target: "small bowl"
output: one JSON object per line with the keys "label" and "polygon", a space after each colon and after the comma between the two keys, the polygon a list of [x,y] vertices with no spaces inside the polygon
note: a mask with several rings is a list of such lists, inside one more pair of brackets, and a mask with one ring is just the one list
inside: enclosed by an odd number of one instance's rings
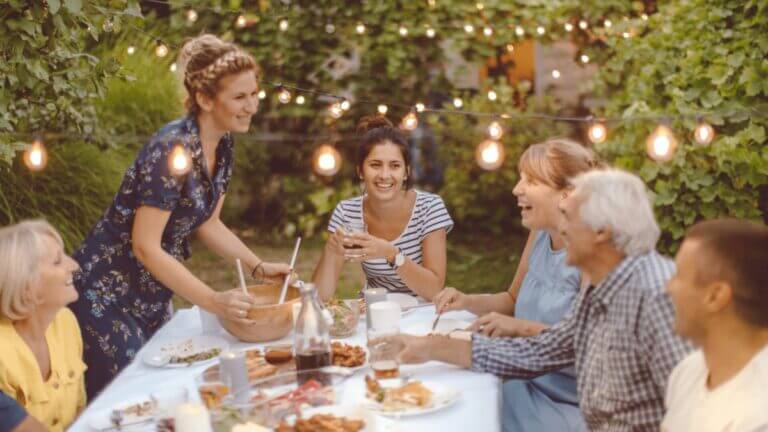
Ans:
{"label": "small bowl", "polygon": [[336,338],[344,338],[349,337],[355,334],[358,327],[360,312],[360,301],[357,299],[347,299],[343,300],[336,300],[328,303],[326,307],[332,314],[334,321],[330,329],[330,336]]}
{"label": "small bowl", "polygon": [[278,340],[286,336],[293,328],[293,304],[300,301],[300,294],[297,287],[289,286],[284,304],[277,304],[282,286],[277,284],[261,284],[249,286],[248,290],[254,297],[255,304],[249,311],[247,317],[255,322],[250,325],[244,325],[219,316],[219,321],[226,330],[241,341],[254,343]]}
{"label": "small bowl", "polygon": [[265,348],[265,353],[264,358],[266,362],[272,365],[281,365],[293,360],[293,346],[290,344],[283,344],[279,345],[275,345],[269,346]]}

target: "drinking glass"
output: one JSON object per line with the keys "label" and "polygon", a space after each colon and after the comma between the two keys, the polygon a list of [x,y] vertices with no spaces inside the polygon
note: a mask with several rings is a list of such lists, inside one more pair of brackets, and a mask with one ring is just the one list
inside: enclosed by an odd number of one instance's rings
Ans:
{"label": "drinking glass", "polygon": [[345,249],[345,259],[363,258],[363,255],[360,251],[362,246],[355,244],[352,235],[367,232],[367,228],[365,224],[362,220],[353,220],[346,223],[342,227],[344,231],[343,245]]}
{"label": "drinking glass", "polygon": [[399,376],[399,364],[397,357],[402,348],[400,344],[389,338],[398,335],[400,331],[395,327],[380,329],[372,328],[367,331],[368,339],[369,363],[376,379],[381,379],[394,378]]}

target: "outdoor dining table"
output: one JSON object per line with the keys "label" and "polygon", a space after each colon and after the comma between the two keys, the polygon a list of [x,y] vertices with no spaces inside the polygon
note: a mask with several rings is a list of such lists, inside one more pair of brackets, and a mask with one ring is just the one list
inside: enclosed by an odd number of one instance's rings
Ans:
{"label": "outdoor dining table", "polygon": [[[477,373],[439,362],[430,362],[418,365],[402,365],[400,371],[426,383],[434,382],[457,389],[461,394],[460,400],[451,406],[425,414],[394,419],[396,431],[476,431],[491,432],[500,430],[501,380],[490,374]],[[177,311],[173,317],[137,354],[133,362],[122,371],[86,409],[68,431],[93,431],[89,424],[89,418],[95,414],[125,401],[148,396],[154,391],[176,387],[187,387],[191,400],[199,400],[194,379],[210,366],[211,362],[180,368],[158,368],[150,366],[142,361],[142,356],[153,345],[175,339],[182,340],[202,333],[199,311],[194,307]],[[365,367],[339,385],[341,405],[354,405],[360,402],[360,395],[364,394],[364,374],[371,372]],[[403,315],[400,324],[401,331],[406,332],[409,326],[417,325],[434,320],[436,311],[433,306],[414,309]],[[292,332],[280,341],[258,344],[240,342],[222,329],[220,335],[230,342],[230,349],[245,349],[292,341]],[[365,323],[362,319],[354,336],[339,340],[345,343],[365,346]],[[450,312],[442,315],[447,318],[470,321],[475,317],[467,312]]]}

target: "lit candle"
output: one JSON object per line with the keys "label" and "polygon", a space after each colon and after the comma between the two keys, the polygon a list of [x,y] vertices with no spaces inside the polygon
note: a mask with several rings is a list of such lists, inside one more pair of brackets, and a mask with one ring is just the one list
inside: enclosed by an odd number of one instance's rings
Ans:
{"label": "lit candle", "polygon": [[180,405],[175,409],[173,418],[174,420],[174,430],[177,432],[212,432],[209,413],[204,405],[197,403],[185,403]]}
{"label": "lit candle", "polygon": [[237,401],[243,403],[247,403],[249,398],[249,388],[248,373],[245,352],[241,351],[226,351],[219,354],[220,368],[220,372],[223,382],[228,385]]}

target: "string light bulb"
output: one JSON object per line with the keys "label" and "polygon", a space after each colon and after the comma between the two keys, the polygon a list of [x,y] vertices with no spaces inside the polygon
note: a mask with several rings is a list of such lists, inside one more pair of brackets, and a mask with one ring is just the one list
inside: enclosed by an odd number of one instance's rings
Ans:
{"label": "string light bulb", "polygon": [[284,32],[288,30],[290,25],[288,20],[284,19],[282,19],[281,21],[280,19],[278,26],[280,31]]}
{"label": "string light bulb", "polygon": [[387,105],[381,104],[377,107],[378,112],[382,115],[384,115],[388,112],[388,108]]}
{"label": "string light bulb", "polygon": [[267,94],[265,90],[260,90],[258,93],[258,98],[261,100],[265,99]]}
{"label": "string light bulb", "polygon": [[313,157],[313,163],[314,171],[319,175],[329,177],[335,175],[340,170],[342,162],[339,152],[332,145],[325,144],[318,147],[315,151]]}
{"label": "string light bulb", "polygon": [[493,29],[490,27],[485,27],[483,30],[484,35],[487,37],[491,37],[493,34]]}
{"label": "string light bulb", "polygon": [[158,41],[155,51],[156,56],[161,58],[166,57],[169,51],[168,47],[163,43],[160,41]]}
{"label": "string light bulb", "polygon": [[402,128],[411,131],[418,127],[418,119],[416,114],[412,110],[402,119]]}
{"label": "string light bulb", "polygon": [[278,95],[278,99],[281,103],[286,104],[290,102],[292,96],[289,90],[285,88],[283,88],[279,91]]}
{"label": "string light bulb", "polygon": [[514,45],[510,43],[506,45],[506,49],[508,53],[510,53],[514,52]]}
{"label": "string light bulb", "polygon": [[424,104],[420,102],[419,102],[415,104],[415,107],[416,111],[420,113],[425,111],[426,108]]}
{"label": "string light bulb", "polygon": [[460,108],[463,106],[463,102],[461,98],[457,97],[453,99],[453,103],[454,107],[459,108]]}
{"label": "string light bulb", "polygon": [[545,34],[546,30],[543,26],[538,26],[536,29],[537,32],[540,36]]}
{"label": "string light bulb", "polygon": [[363,35],[366,31],[366,26],[362,23],[358,23],[356,26],[356,31],[359,35]]}
{"label": "string light bulb", "polygon": [[236,22],[235,24],[237,28],[241,28],[241,29],[245,27],[247,23],[246,17],[243,15],[239,15],[236,20]]}
{"label": "string light bulb", "polygon": [[505,155],[504,149],[500,142],[491,139],[487,139],[479,144],[476,150],[476,161],[481,168],[489,171],[498,169],[503,163]]}
{"label": "string light bulb", "polygon": [[471,24],[465,24],[464,27],[464,29],[467,34],[471,34],[474,33],[474,26]]}
{"label": "string light bulb", "polygon": [[177,65],[175,62],[171,64],[169,69],[170,69],[171,72],[176,72],[177,70]]}
{"label": "string light bulb", "polygon": [[492,140],[498,140],[502,137],[503,133],[503,129],[501,125],[496,121],[494,121],[489,125],[488,130],[488,134]]}
{"label": "string light bulb", "polygon": [[351,103],[346,99],[345,99],[340,102],[340,107],[343,109],[341,110],[348,111],[351,107]]}
{"label": "string light bulb", "polygon": [[186,17],[189,23],[193,23],[197,21],[198,19],[198,13],[193,9],[189,9],[186,13]]}
{"label": "string light bulb", "polygon": [[429,38],[434,38],[436,34],[436,31],[434,30],[435,29],[430,27],[426,29],[426,36]]}
{"label": "string light bulb", "polygon": [[298,95],[295,100],[296,104],[301,105],[303,105],[305,102],[305,97],[302,95]]}
{"label": "string light bulb", "polygon": [[694,131],[694,138],[697,143],[702,146],[705,146],[711,143],[715,136],[715,132],[712,126],[700,119]]}
{"label": "string light bulb", "polygon": [[331,34],[333,34],[335,31],[335,25],[331,23],[327,23],[329,24],[326,24],[325,29],[326,33]]}
{"label": "string light bulb", "polygon": [[25,151],[23,155],[23,160],[28,169],[34,172],[43,170],[47,164],[48,156],[44,144],[40,138],[34,140],[32,144]]}
{"label": "string light bulb", "polygon": [[487,92],[487,96],[490,101],[496,101],[498,97],[497,93],[492,89]]}
{"label": "string light bulb", "polygon": [[341,104],[337,102],[330,105],[329,110],[329,112],[332,118],[336,119],[340,118],[343,114],[343,109],[341,108]]}
{"label": "string light bulb", "polygon": [[641,14],[641,18],[643,21],[647,21],[648,19],[648,15],[646,13],[642,13],[644,14]]}
{"label": "string light bulb", "polygon": [[646,149],[649,156],[654,160],[664,162],[670,160],[673,156],[677,146],[677,141],[672,132],[665,124],[660,124],[648,138],[646,142]]}
{"label": "string light bulb", "polygon": [[524,36],[525,32],[525,30],[520,26],[516,26],[515,30],[515,34],[519,37],[520,37]]}
{"label": "string light bulb", "polygon": [[631,33],[629,32],[623,32],[622,34],[623,38],[627,39],[631,37]]}
{"label": "string light bulb", "polygon": [[586,20],[580,20],[578,24],[578,25],[581,30],[585,30],[588,28],[588,24]]}
{"label": "string light bulb", "polygon": [[612,27],[612,21],[608,19],[605,19],[604,22],[604,27],[608,29]]}
{"label": "string light bulb", "polygon": [[479,10],[483,10],[484,8],[484,4],[480,2],[476,3],[476,8]]}
{"label": "string light bulb", "polygon": [[398,30],[400,36],[405,37],[408,35],[408,29],[404,26],[401,25]]}
{"label": "string light bulb", "polygon": [[568,22],[564,24],[564,28],[566,32],[572,32],[574,28],[573,24],[569,22]]}
{"label": "string light bulb", "polygon": [[590,123],[587,134],[589,139],[592,143],[597,144],[601,143],[605,141],[607,137],[607,129],[604,123],[597,121]]}
{"label": "string light bulb", "polygon": [[583,53],[580,57],[581,62],[585,64],[589,63],[590,59],[588,55],[584,54]]}
{"label": "string light bulb", "polygon": [[559,70],[555,69],[553,69],[551,73],[553,79],[558,79],[561,77],[561,73]]}
{"label": "string light bulb", "polygon": [[133,55],[135,52],[135,47],[133,46],[128,46],[126,51],[128,55]]}
{"label": "string light bulb", "polygon": [[171,174],[177,176],[183,175],[189,172],[191,168],[191,158],[182,144],[176,144],[171,152],[169,160],[169,166]]}

